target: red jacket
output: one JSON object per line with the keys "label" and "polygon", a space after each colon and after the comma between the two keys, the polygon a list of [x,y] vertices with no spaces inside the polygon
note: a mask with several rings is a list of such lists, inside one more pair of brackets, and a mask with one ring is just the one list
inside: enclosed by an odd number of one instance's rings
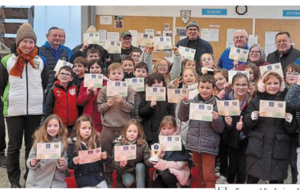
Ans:
{"label": "red jacket", "polygon": [[[83,106],[83,115],[87,115],[90,116],[93,120],[94,124],[94,128],[99,132],[101,132],[102,131],[101,116],[97,109],[97,99],[99,92],[102,89],[98,88],[97,91],[96,96],[93,92],[88,95],[90,96],[87,96],[87,89],[88,88],[84,87],[84,80],[81,84],[80,89],[78,96],[77,103],[79,106]],[[103,82],[103,86],[106,86],[107,82],[105,79]]]}
{"label": "red jacket", "polygon": [[75,123],[78,117],[78,113],[76,101],[77,101],[77,93],[78,89],[77,88],[74,84],[70,83],[69,83],[66,91],[62,85],[61,85],[59,80],[57,80],[54,84],[50,91],[49,91],[46,102],[47,106],[46,114],[47,116],[53,113],[58,115],[61,119],[64,125],[67,126],[73,126]]}

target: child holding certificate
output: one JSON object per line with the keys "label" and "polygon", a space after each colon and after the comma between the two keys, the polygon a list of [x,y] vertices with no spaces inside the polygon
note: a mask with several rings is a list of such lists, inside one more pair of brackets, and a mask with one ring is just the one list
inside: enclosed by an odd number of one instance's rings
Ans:
{"label": "child holding certificate", "polygon": [[214,76],[216,83],[213,92],[214,95],[218,97],[218,98],[222,100],[229,91],[230,89],[230,84],[228,82],[228,70],[220,69],[216,71],[215,70]]}
{"label": "child holding certificate", "polygon": [[[213,54],[209,53],[205,53],[203,54],[202,54],[200,59],[201,63],[201,71],[197,71],[202,75],[203,74],[211,74],[213,75],[215,70],[217,70],[217,68],[214,63],[214,58]],[[200,67],[199,68],[200,70]]]}
{"label": "child holding certificate", "polygon": [[[141,100],[138,113],[140,117],[141,117],[143,121],[142,125],[143,125],[144,132],[149,146],[155,143],[158,143],[159,128],[161,121],[162,120],[164,116],[171,115],[175,116],[175,104],[171,103],[169,103],[166,101],[155,101],[157,100],[146,101],[146,97],[141,97]],[[154,73],[149,76],[147,83],[149,87],[166,87],[166,85],[163,74],[158,73]]]}
{"label": "child holding certificate", "polygon": [[[35,140],[28,157],[26,164],[29,169],[29,173],[26,182],[26,188],[66,188],[65,177],[65,172],[68,168],[67,155],[67,131],[58,115],[52,114],[46,118],[44,122],[36,132],[35,131],[34,138]],[[39,143],[55,143],[60,143],[60,150],[59,154],[58,159],[37,159],[37,152],[38,154],[37,145]]]}
{"label": "child holding certificate", "polygon": [[124,79],[131,78],[135,77],[134,76],[133,72],[134,74],[135,64],[133,58],[129,57],[131,56],[127,56],[123,59],[122,60],[122,64],[124,72]]}
{"label": "child holding certificate", "polygon": [[99,133],[93,128],[93,122],[91,118],[87,116],[83,115],[77,119],[71,138],[72,138],[72,142],[69,146],[68,151],[68,160],[69,168],[75,170],[75,177],[76,183],[78,188],[86,187],[107,188],[107,184],[106,184],[104,171],[103,160],[107,160],[107,153],[101,150],[101,157],[98,161],[90,163],[80,164],[80,160],[85,159],[79,157],[79,151],[92,150],[101,147],[101,137]]}
{"label": "child holding certificate", "polygon": [[197,188],[214,188],[216,180],[215,173],[215,158],[219,151],[220,138],[219,134],[223,132],[224,127],[223,120],[217,113],[217,98],[213,94],[213,89],[215,85],[215,80],[213,76],[207,74],[200,76],[198,87],[199,94],[193,99],[189,100],[188,97],[185,97],[180,104],[178,114],[178,118],[182,121],[189,121],[190,103],[195,103],[212,104],[213,108],[211,111],[212,117],[212,121],[190,120],[189,125],[190,123],[187,138],[187,142],[186,149],[192,151],[193,155],[193,159],[196,167],[197,172],[197,176],[199,176],[198,184]]}
{"label": "child holding certificate", "polygon": [[[229,164],[227,174],[227,183],[234,183],[241,184],[245,183],[246,177],[246,149],[248,144],[248,140],[245,134],[242,130],[243,125],[242,118],[246,108],[248,100],[249,102],[250,94],[248,93],[249,83],[247,76],[241,73],[237,73],[232,80],[232,90],[225,98],[225,100],[239,100],[239,105],[241,112],[240,116],[225,116],[224,121],[225,119],[225,129],[222,135],[224,140],[227,145],[227,149],[229,158]],[[229,107],[226,109],[230,109]]]}
{"label": "child holding certificate", "polygon": [[[136,177],[136,188],[145,188],[145,180],[147,180],[145,175],[148,168],[153,166],[149,161],[150,155],[150,151],[147,143],[144,139],[144,133],[141,125],[136,119],[131,119],[125,126],[122,133],[122,136],[116,139],[116,143],[115,146],[132,145],[136,144],[137,148],[136,149],[136,159],[132,160],[113,161],[113,167],[115,168],[118,175],[117,182],[117,188],[127,187],[128,188],[132,186]],[[113,156],[115,153],[113,151]]]}
{"label": "child holding certificate", "polygon": [[[287,173],[289,161],[289,144],[290,138],[289,134],[295,132],[297,127],[294,115],[291,115],[292,111],[288,104],[285,113],[285,118],[265,117],[260,117],[259,109],[260,109],[260,100],[277,101],[284,101],[285,95],[287,91],[282,77],[277,72],[266,72],[262,78],[262,82],[258,84],[258,89],[260,94],[251,100],[243,118],[244,128],[251,131],[249,134],[249,140],[246,152],[247,156],[246,161],[246,172],[248,176],[247,181],[248,184],[257,183],[260,179],[274,183],[282,183],[287,177]],[[270,109],[274,106],[274,102],[270,102],[269,105]],[[284,106],[277,104],[276,104],[279,108]]]}
{"label": "child holding certificate", "polygon": [[[113,140],[116,136],[120,135],[123,129],[125,124],[131,119],[131,113],[134,109],[134,90],[128,85],[127,92],[127,97],[122,97],[118,95],[112,96],[107,96],[107,85],[100,90],[97,100],[97,104],[98,110],[102,117],[102,130],[103,146],[107,152],[110,157],[112,154],[113,146]],[[121,82],[124,77],[124,73],[122,65],[119,63],[112,63],[108,68],[108,76],[111,81],[116,81]],[[111,167],[112,160],[109,158],[106,164],[105,170],[106,174],[106,178],[109,186],[111,186],[112,182],[112,165]],[[117,90],[115,86],[116,92]]]}
{"label": "child holding certificate", "polygon": [[[158,187],[164,188],[166,187],[171,188],[175,188],[183,186],[187,186],[189,181],[190,175],[189,158],[189,154],[182,143],[182,151],[162,151],[158,156],[158,162],[151,162],[156,170],[154,174],[155,180],[153,186]],[[179,133],[176,123],[175,117],[171,116],[165,116],[162,121],[160,125],[160,136],[167,136],[178,135]]]}
{"label": "child holding certificate", "polygon": [[[97,103],[97,99],[99,92],[101,88],[91,87],[93,86],[88,87],[84,87],[84,82],[82,82],[77,100],[77,104],[80,106],[83,106],[83,114],[89,116],[94,119],[93,120],[95,130],[101,133],[102,129],[101,120],[101,116],[97,109],[96,105]],[[88,68],[88,72],[92,74],[102,74],[102,70],[100,62],[97,60],[93,60],[89,63]],[[103,82],[103,86],[105,86],[107,81],[105,79]]]}

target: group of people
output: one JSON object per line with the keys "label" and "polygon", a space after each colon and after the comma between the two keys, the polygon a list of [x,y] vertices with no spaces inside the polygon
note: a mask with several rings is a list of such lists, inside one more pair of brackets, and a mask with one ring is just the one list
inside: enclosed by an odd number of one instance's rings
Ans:
{"label": "group of people", "polygon": [[[233,40],[235,47],[249,50],[248,62],[244,63],[229,58],[230,48],[224,51],[217,63],[214,59],[213,48],[209,43],[199,37],[199,25],[193,21],[186,25],[187,37],[179,41],[172,49],[172,62],[165,58],[160,59],[153,66],[153,47],[146,47],[142,50],[131,45],[132,35],[127,30],[121,33],[120,38],[122,45],[121,54],[109,54],[101,45],[84,43],[79,45],[72,50],[64,45],[66,36],[63,29],[54,26],[48,30],[46,43],[41,47],[36,46],[37,38],[31,26],[25,22],[18,30],[15,44],[11,49],[11,54],[4,56],[1,60],[0,68],[1,124],[0,161],[2,167],[7,167],[8,178],[12,188],[20,188],[20,151],[24,135],[25,147],[26,171],[24,177],[27,187],[46,187],[51,188],[66,187],[65,176],[73,169],[77,187],[94,187],[101,188],[112,187],[112,174],[115,169],[117,176],[117,187],[189,187],[191,177],[198,178],[194,187],[205,188],[214,188],[218,177],[225,183],[257,183],[262,180],[272,183],[282,183],[287,177],[288,165],[292,170],[292,183],[300,183],[297,168],[297,152],[299,145],[300,107],[299,103],[300,85],[300,69],[299,62],[300,52],[291,45],[291,35],[287,32],[279,32],[276,36],[276,51],[266,56],[260,45],[256,44],[247,47],[248,36],[246,31],[236,30]],[[108,96],[107,83],[111,81],[121,82],[131,78],[143,78],[147,87],[183,88],[188,91],[178,104],[154,99],[146,100],[146,92],[137,92],[129,84],[126,96]],[[286,113],[284,118],[273,118],[260,116],[259,109],[261,100],[278,101],[286,101]],[[156,161],[152,160],[153,152],[150,146],[159,143],[160,136],[181,135],[181,151],[168,151],[160,150]],[[57,159],[37,159],[37,144],[55,142],[61,144],[61,157]],[[189,118],[191,103],[212,104],[211,121],[203,121]],[[241,114],[237,116],[220,116],[217,107],[217,100],[238,100]],[[114,161],[114,146],[136,145],[136,158],[131,160]],[[93,150],[101,147],[101,160],[85,164],[80,163],[79,151]],[[84,86],[84,77],[86,73],[103,74],[103,87]],[[280,62],[285,77],[274,71],[260,73],[259,67]],[[179,51],[179,46],[195,49],[195,60],[184,59]],[[228,70],[249,71],[249,77],[242,73],[236,73],[229,84]],[[59,59],[72,63],[74,67],[64,66],[54,69]],[[5,129],[4,118],[5,118],[9,141],[6,156]],[[97,33],[96,27],[90,26],[85,33]],[[149,168],[155,168],[154,176],[150,176]],[[196,176],[191,176],[191,168],[196,169]]]}

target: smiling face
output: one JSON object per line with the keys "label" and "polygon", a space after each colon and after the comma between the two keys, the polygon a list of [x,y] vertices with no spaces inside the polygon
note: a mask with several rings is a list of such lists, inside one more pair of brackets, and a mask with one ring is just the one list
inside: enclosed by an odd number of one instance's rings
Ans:
{"label": "smiling face", "polygon": [[121,38],[122,45],[122,49],[130,49],[131,45],[132,39],[130,36],[123,36],[125,37]]}
{"label": "smiling face", "polygon": [[257,63],[259,62],[261,58],[261,54],[259,48],[256,46],[252,48],[249,53],[249,58],[251,63]]}
{"label": "smiling face", "polygon": [[233,81],[233,88],[234,94],[238,97],[243,97],[248,91],[249,86],[248,83],[247,79],[245,77],[242,77],[240,78],[235,79],[234,83]]}
{"label": "smiling face", "polygon": [[47,134],[52,137],[56,137],[58,135],[60,126],[59,127],[59,123],[57,119],[52,119],[48,122],[47,129]]}
{"label": "smiling face", "polygon": [[213,85],[211,83],[207,82],[204,83],[200,81],[198,87],[198,89],[199,93],[204,100],[207,100],[211,98],[213,90]]}
{"label": "smiling face", "polygon": [[291,85],[296,83],[297,81],[298,75],[299,77],[299,72],[295,71],[290,67],[289,67],[286,72],[285,75],[285,80],[288,85],[291,86]]}
{"label": "smiling face", "polygon": [[18,48],[25,54],[29,54],[35,47],[35,43],[33,39],[29,38],[24,38],[19,44]]}
{"label": "smiling face", "polygon": [[209,54],[203,54],[201,57],[201,63],[203,67],[212,69],[213,67],[214,62],[213,57]]}
{"label": "smiling face", "polygon": [[168,72],[168,62],[166,60],[162,60],[158,63],[157,68],[157,72],[163,75],[167,74]]}
{"label": "smiling face", "polygon": [[225,77],[220,73],[218,73],[214,75],[214,77],[216,81],[216,86],[219,90],[223,89],[224,85],[227,81]]}
{"label": "smiling face", "polygon": [[186,31],[188,39],[191,40],[196,40],[198,38],[199,34],[199,29],[196,27],[189,27]]}
{"label": "smiling face", "polygon": [[58,74],[58,80],[60,81],[61,85],[66,86],[67,86],[69,82],[73,80],[73,78],[71,72],[68,71],[64,69],[61,69],[59,73]]}
{"label": "smiling face", "polygon": [[81,138],[82,138],[82,140],[86,142],[91,135],[92,131],[92,127],[90,122],[88,121],[82,121],[80,125],[80,129],[79,133]]}
{"label": "smiling face", "polygon": [[197,79],[196,78],[195,73],[190,70],[185,70],[182,77],[183,83],[188,86],[195,84]]}
{"label": "smiling face", "polygon": [[87,61],[90,62],[93,60],[99,60],[100,58],[99,54],[97,53],[89,53],[86,57]]}
{"label": "smiling face", "polygon": [[134,63],[132,61],[128,60],[124,60],[122,64],[123,66],[124,72],[128,73],[132,73],[134,70]]}
{"label": "smiling face", "polygon": [[133,141],[137,139],[138,133],[138,129],[136,125],[131,124],[127,129],[126,133],[126,137],[129,141]]}
{"label": "smiling face", "polygon": [[102,72],[102,68],[96,63],[94,64],[90,67],[90,73],[93,74],[101,74]]}
{"label": "smiling face", "polygon": [[234,35],[234,46],[238,48],[244,48],[248,41],[247,37],[244,32],[236,32]]}
{"label": "smiling face", "polygon": [[61,43],[60,34],[61,34],[61,30],[57,29],[52,29],[49,34],[46,35],[48,41],[52,48],[53,46],[55,49],[59,49],[58,48]]}
{"label": "smiling face", "polygon": [[82,78],[84,74],[86,69],[83,64],[82,65],[79,61],[78,63],[74,63],[74,65],[73,70],[76,75],[81,78],[81,76]]}
{"label": "smiling face", "polygon": [[270,75],[268,78],[268,79],[265,83],[266,92],[269,94],[273,95],[278,93],[280,90],[280,80],[276,77],[274,75]]}
{"label": "smiling face", "polygon": [[252,69],[251,68],[247,68],[244,70],[249,72],[249,80],[253,82],[254,80],[254,73]]}
{"label": "smiling face", "polygon": [[291,47],[291,40],[288,36],[287,34],[281,34],[283,35],[278,35],[276,38],[275,44],[276,42],[276,47],[280,54],[282,54],[289,50]]}
{"label": "smiling face", "polygon": [[140,58],[141,54],[140,52],[133,52],[132,57],[136,65],[138,63]]}
{"label": "smiling face", "polygon": [[144,68],[136,68],[134,72],[134,76],[140,78],[146,78],[148,75],[147,70]]}

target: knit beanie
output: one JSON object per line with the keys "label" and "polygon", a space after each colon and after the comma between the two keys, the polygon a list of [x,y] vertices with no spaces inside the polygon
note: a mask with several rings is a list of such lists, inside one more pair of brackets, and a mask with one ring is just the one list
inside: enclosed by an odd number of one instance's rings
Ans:
{"label": "knit beanie", "polygon": [[32,29],[31,25],[29,23],[25,23],[21,25],[17,32],[16,41],[16,45],[18,46],[21,41],[26,38],[29,38],[34,40],[34,41],[36,45],[37,39],[35,32]]}
{"label": "knit beanie", "polygon": [[97,33],[97,30],[95,26],[91,25],[86,31],[86,33]]}
{"label": "knit beanie", "polygon": [[196,21],[192,21],[189,23],[188,24],[186,27],[187,30],[189,27],[194,27],[198,28],[199,31],[199,26]]}

